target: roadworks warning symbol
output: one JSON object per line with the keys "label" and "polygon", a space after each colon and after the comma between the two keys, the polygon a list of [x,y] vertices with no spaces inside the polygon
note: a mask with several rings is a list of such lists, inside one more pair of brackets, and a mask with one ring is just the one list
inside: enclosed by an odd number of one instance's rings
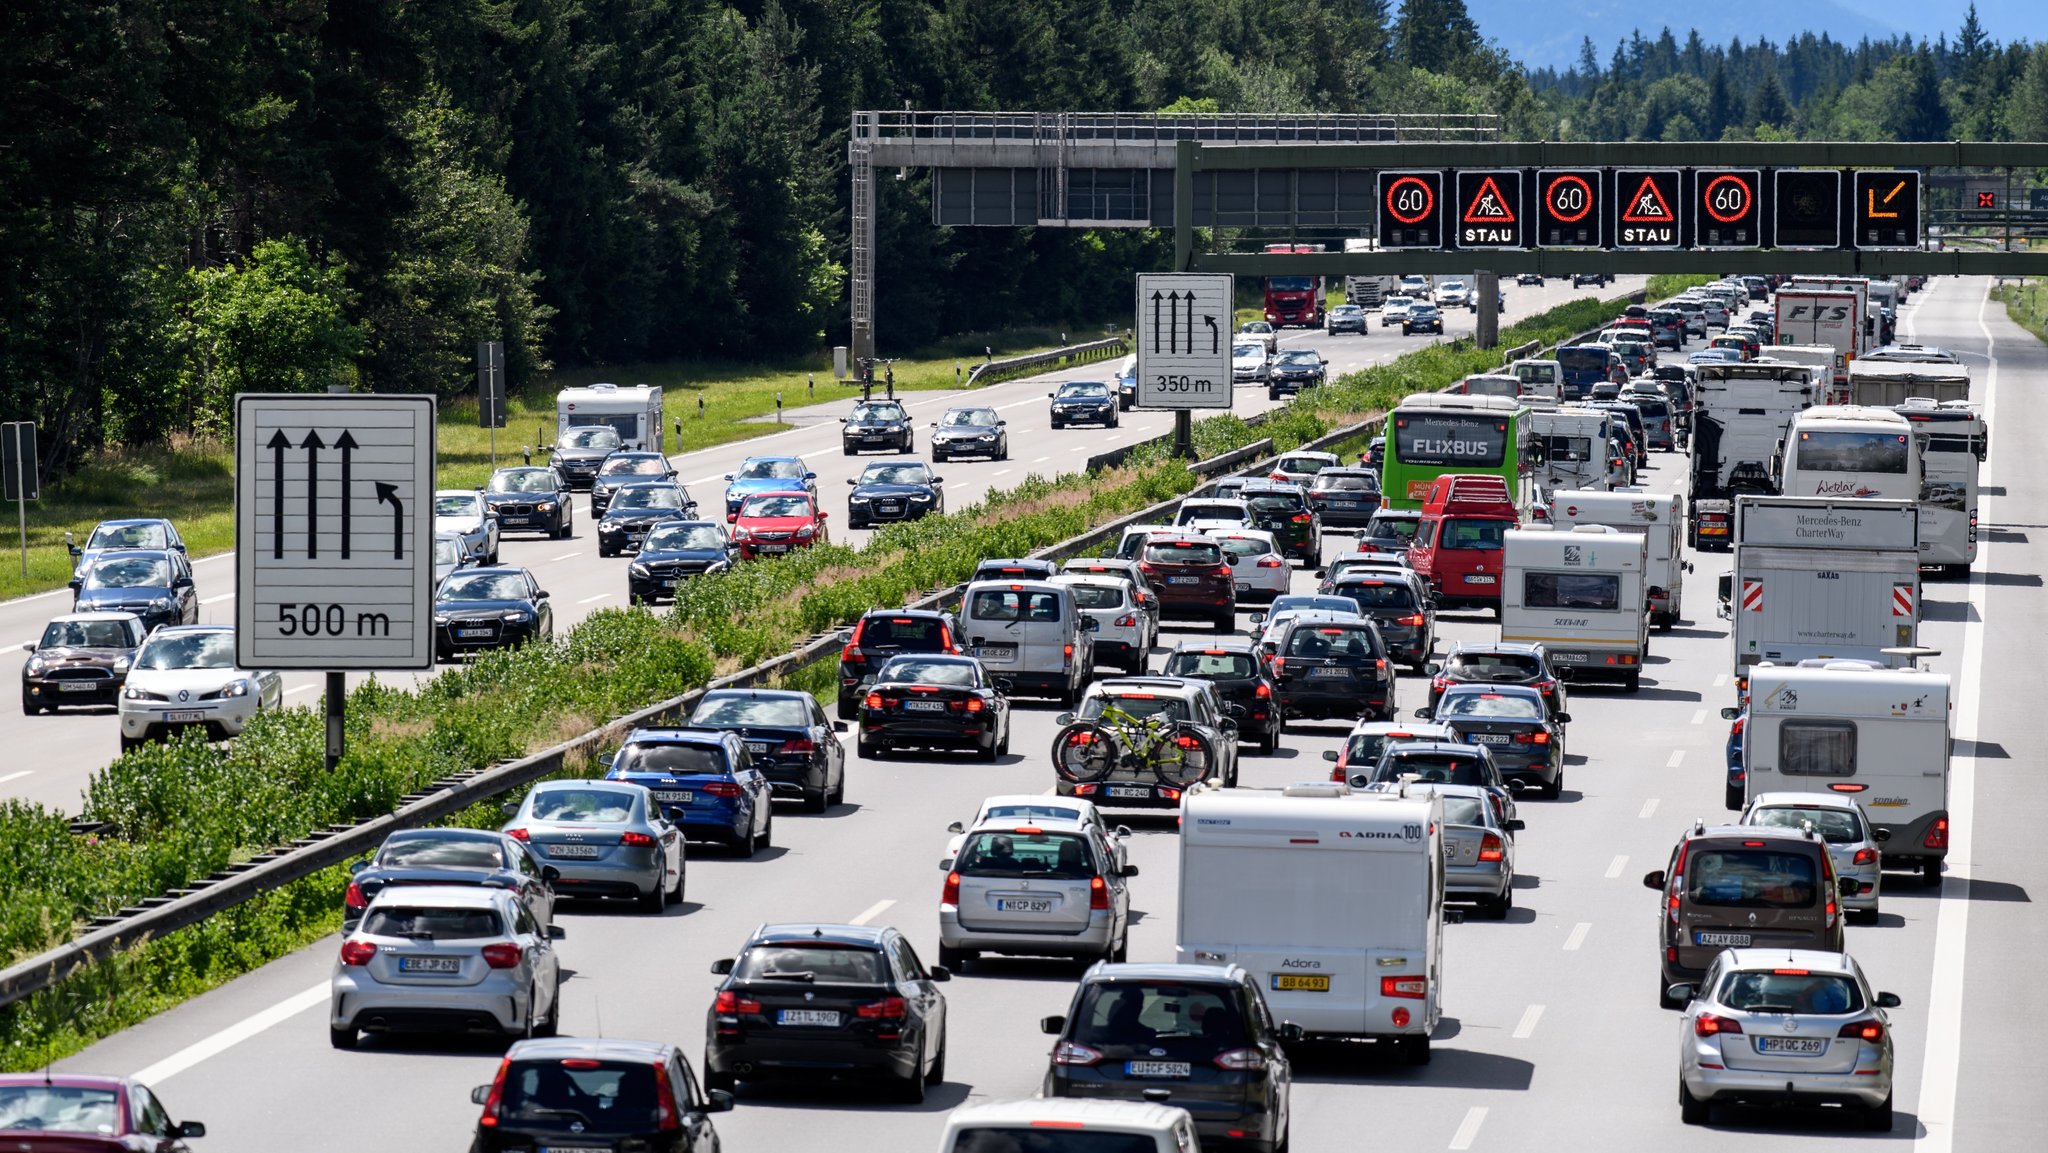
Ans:
{"label": "roadworks warning symbol", "polygon": [[1660,224],[1675,224],[1676,217],[1662,193],[1657,187],[1653,176],[1646,175],[1636,191],[1627,202],[1622,218],[1625,223]]}
{"label": "roadworks warning symbol", "polygon": [[1466,224],[1513,224],[1517,218],[1494,178],[1488,175],[1465,209],[1462,219]]}

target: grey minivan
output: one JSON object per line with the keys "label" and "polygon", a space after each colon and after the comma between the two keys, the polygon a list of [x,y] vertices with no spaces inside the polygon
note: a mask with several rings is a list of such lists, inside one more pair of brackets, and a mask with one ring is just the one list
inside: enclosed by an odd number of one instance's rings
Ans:
{"label": "grey minivan", "polygon": [[1009,680],[1015,694],[1052,697],[1069,706],[1078,701],[1093,669],[1093,634],[1099,624],[1077,609],[1070,587],[1044,580],[986,580],[969,582],[964,593],[959,618],[967,654],[978,658],[992,676]]}

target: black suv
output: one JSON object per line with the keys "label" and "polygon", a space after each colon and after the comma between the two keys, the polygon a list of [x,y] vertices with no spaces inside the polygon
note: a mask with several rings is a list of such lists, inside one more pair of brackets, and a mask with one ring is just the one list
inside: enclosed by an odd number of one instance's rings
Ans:
{"label": "black suv", "polygon": [[1440,665],[1428,665],[1422,670],[1431,676],[1428,703],[1433,708],[1450,684],[1469,683],[1524,685],[1534,688],[1543,694],[1553,720],[1566,710],[1566,693],[1562,682],[1549,665],[1541,645],[1505,642],[1488,643],[1453,643]]}
{"label": "black suv", "polygon": [[1289,1144],[1291,1069],[1283,1044],[1301,1039],[1302,1030],[1292,1023],[1276,1024],[1254,977],[1239,966],[1097,963],[1082,977],[1067,1014],[1043,1018],[1042,1030],[1056,1037],[1042,1096],[1142,1102],[1170,1092],[1171,1103],[1189,1110],[1205,1146],[1215,1143],[1274,1153]]}
{"label": "black suv", "polygon": [[1245,483],[1239,494],[1252,512],[1253,527],[1272,532],[1284,556],[1311,565],[1319,563],[1322,547],[1320,517],[1315,513],[1303,488],[1290,481],[1252,480]]}
{"label": "black suv", "polygon": [[855,625],[852,634],[841,655],[838,673],[837,714],[842,721],[856,718],[862,696],[861,680],[874,674],[891,657],[901,653],[957,653],[961,631],[957,619],[949,612],[900,609],[893,610],[875,609],[865,614]]}
{"label": "black suv", "polygon": [[800,799],[809,812],[825,812],[831,805],[845,802],[844,749],[838,734],[846,731],[847,723],[828,720],[813,696],[807,692],[737,688],[709,691],[701,697],[685,724],[689,728],[733,731],[745,742],[751,764],[767,778],[777,799]]}
{"label": "black suv", "polygon": [[844,455],[856,455],[859,451],[877,449],[908,453],[913,451],[914,433],[910,416],[900,402],[892,400],[870,400],[856,403],[850,416],[842,418],[842,446]]}
{"label": "black suv", "polygon": [[1237,718],[1241,740],[1255,740],[1261,752],[1269,755],[1277,751],[1285,720],[1275,683],[1260,657],[1256,642],[1249,638],[1227,637],[1204,642],[1183,642],[1167,658],[1161,675],[1210,681],[1224,704],[1242,709],[1242,715]]}
{"label": "black suv", "polygon": [[708,1115],[732,1109],[732,1094],[721,1090],[701,1091],[690,1065],[677,1046],[647,1041],[595,1038],[522,1039],[508,1050],[492,1083],[474,1088],[471,1102],[483,1106],[471,1153],[508,1153],[544,1146],[563,1148],[563,1143],[634,1148],[653,1153],[718,1153],[720,1142]]}
{"label": "black suv", "polygon": [[1274,643],[1268,662],[1286,713],[1297,718],[1392,719],[1396,711],[1396,679],[1377,626],[1350,614],[1308,612],[1291,619]]}
{"label": "black suv", "polygon": [[1418,577],[1398,577],[1368,571],[1350,573],[1330,583],[1330,595],[1350,597],[1360,605],[1364,615],[1374,621],[1391,659],[1399,661],[1420,672],[1434,651],[1435,603]]}

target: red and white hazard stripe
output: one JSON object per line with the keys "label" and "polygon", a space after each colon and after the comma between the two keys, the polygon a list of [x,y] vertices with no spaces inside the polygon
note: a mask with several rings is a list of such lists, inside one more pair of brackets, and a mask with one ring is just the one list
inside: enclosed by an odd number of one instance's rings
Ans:
{"label": "red and white hazard stripe", "polygon": [[1742,589],[1741,604],[1743,611],[1761,612],[1763,608],[1763,581],[1759,579],[1744,579]]}
{"label": "red and white hazard stripe", "polygon": [[1913,585],[1908,584],[1897,584],[1893,586],[1892,605],[1892,616],[1897,617],[1913,617],[1915,614]]}

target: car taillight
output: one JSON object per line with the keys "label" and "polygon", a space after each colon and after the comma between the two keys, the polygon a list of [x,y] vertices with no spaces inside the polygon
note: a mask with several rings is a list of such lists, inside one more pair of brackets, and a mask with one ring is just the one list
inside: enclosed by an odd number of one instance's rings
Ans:
{"label": "car taillight", "polygon": [[961,877],[958,871],[950,872],[944,883],[942,891],[942,905],[951,906],[958,906],[961,883]]}
{"label": "car taillight", "polygon": [[841,661],[847,663],[861,663],[865,661],[865,655],[857,644],[849,644],[842,650]]}
{"label": "car taillight", "polygon": [[655,838],[649,834],[631,831],[621,834],[621,846],[640,847],[652,846],[655,842]]}
{"label": "car taillight", "polygon": [[983,711],[986,707],[984,701],[978,697],[971,697],[966,699],[963,706],[965,711],[969,713],[977,713]]}
{"label": "car taillight", "polygon": [[506,834],[516,840],[523,842],[530,842],[530,836],[528,831],[523,828],[515,828],[506,830]]}
{"label": "car taillight", "polygon": [[1274,656],[1271,661],[1272,672],[1277,676],[1284,674],[1286,657]]}
{"label": "car taillight", "polygon": [[352,911],[361,910],[366,908],[368,901],[358,883],[352,881],[347,888],[344,899],[345,908]]}
{"label": "car taillight", "polygon": [[1270,473],[1268,479],[1276,481],[1285,481],[1288,479],[1286,475],[1278,472]]}
{"label": "car taillight", "polygon": [[1923,847],[1931,849],[1944,850],[1948,847],[1948,821],[1946,817],[1938,818],[1923,840]]}
{"label": "car taillight", "polygon": [[873,710],[878,710],[882,708],[884,702],[882,696],[876,692],[871,692],[866,695],[863,702],[865,708]]}
{"label": "car taillight", "polygon": [[1269,556],[1261,559],[1257,563],[1257,567],[1268,569],[1276,569],[1285,567],[1285,562],[1276,557]]}
{"label": "car taillight", "polygon": [[1742,1034],[1743,1030],[1739,1022],[1733,1019],[1710,1013],[1702,1013],[1695,1020],[1694,1028],[1696,1036],[1704,1038],[1727,1034]]}
{"label": "car taillight", "polygon": [[1880,1021],[1872,1019],[1843,1025],[1838,1032],[1838,1037],[1854,1039],[1874,1043],[1882,1040],[1884,1035],[1884,1024]]}
{"label": "car taillight", "polygon": [[859,1006],[856,1010],[857,1017],[864,1019],[900,1020],[907,1016],[907,1005],[902,997],[890,997],[881,1001]]}
{"label": "car taillight", "polygon": [[1549,743],[1550,737],[1547,732],[1538,731],[1536,732],[1526,732],[1515,734],[1514,739],[1516,743],[1545,745]]}
{"label": "car taillight", "polygon": [[1271,698],[1272,694],[1270,686],[1263,682],[1256,685],[1253,695],[1257,699],[1263,700]]}
{"label": "car taillight", "polygon": [[480,1127],[495,1128],[499,1124],[503,1089],[509,1071],[510,1059],[503,1059],[488,1092],[479,1121]]}
{"label": "car taillight", "polygon": [[1296,513],[1291,519],[1292,523],[1301,524],[1307,524],[1312,523],[1313,518],[1311,513]]}
{"label": "car taillight", "polygon": [[1851,862],[1858,866],[1876,863],[1879,856],[1874,849],[1863,848],[1856,851]]}
{"label": "car taillight", "polygon": [[1265,1069],[1267,1061],[1262,1052],[1254,1048],[1244,1048],[1224,1052],[1213,1058],[1214,1065],[1222,1069],[1236,1071],[1256,1071]]}
{"label": "car taillight", "polygon": [[1418,613],[1397,619],[1397,623],[1411,627],[1423,627],[1426,623],[1426,619],[1424,615]]}
{"label": "car taillight", "polygon": [[1070,643],[1063,645],[1063,663],[1071,663],[1074,652],[1074,645]]}
{"label": "car taillight", "polygon": [[1490,832],[1485,834],[1478,855],[1478,861],[1483,862],[1498,862],[1504,859],[1504,844],[1501,838],[1496,834]]}
{"label": "car taillight", "polygon": [[1110,909],[1109,895],[1105,880],[1100,875],[1090,879],[1090,911]]}
{"label": "car taillight", "polygon": [[1088,1066],[1093,1065],[1102,1059],[1103,1054],[1094,1048],[1069,1041],[1062,1041],[1055,1048],[1052,1054],[1052,1062],[1057,1065],[1080,1066]]}
{"label": "car taillight", "polygon": [[1137,621],[1135,614],[1125,614],[1115,620],[1114,627],[1123,628],[1127,628],[1136,627]]}
{"label": "car taillight", "polygon": [[661,1131],[673,1131],[681,1128],[682,1121],[675,1104],[675,1097],[669,1078],[665,1062],[658,1062],[653,1065],[657,1114],[657,1129]]}
{"label": "car taillight", "polygon": [[714,1012],[723,1015],[735,1015],[758,1014],[763,1010],[759,1001],[742,996],[731,990],[718,992],[714,1002]]}
{"label": "car taillight", "polygon": [[377,951],[377,946],[370,942],[349,939],[343,942],[340,949],[340,961],[347,966],[360,966],[368,963]]}
{"label": "car taillight", "polygon": [[1414,999],[1426,998],[1428,981],[1425,976],[1388,976],[1382,978],[1380,985],[1381,996]]}
{"label": "car taillight", "polygon": [[810,755],[816,752],[816,743],[808,737],[786,740],[778,749],[778,755]]}
{"label": "car taillight", "polygon": [[714,781],[702,787],[701,791],[712,796],[728,798],[735,798],[741,795],[740,787],[736,782]]}
{"label": "car taillight", "polygon": [[480,954],[491,969],[509,969],[517,966],[523,958],[524,950],[522,946],[514,943],[495,943],[482,947]]}

